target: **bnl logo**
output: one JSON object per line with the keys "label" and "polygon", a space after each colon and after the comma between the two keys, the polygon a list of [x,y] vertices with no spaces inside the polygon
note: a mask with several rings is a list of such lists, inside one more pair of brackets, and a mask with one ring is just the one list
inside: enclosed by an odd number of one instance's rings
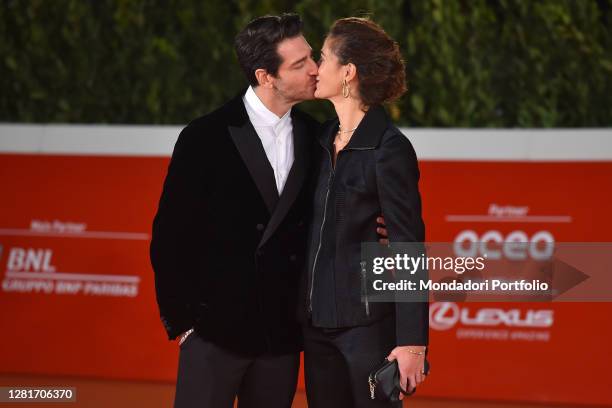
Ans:
{"label": "bnl logo", "polygon": [[[8,253],[7,268],[8,271],[17,272],[24,272],[28,271],[39,272],[55,272],[55,267],[51,263],[53,252],[51,249],[46,249],[24,248],[12,247]],[[2,253],[2,248],[0,245],[0,260]]]}

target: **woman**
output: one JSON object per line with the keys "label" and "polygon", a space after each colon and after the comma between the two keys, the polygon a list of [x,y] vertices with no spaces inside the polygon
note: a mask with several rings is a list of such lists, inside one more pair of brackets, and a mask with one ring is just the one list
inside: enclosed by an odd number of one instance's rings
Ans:
{"label": "woman", "polygon": [[370,399],[367,375],[387,358],[398,360],[402,388],[409,391],[424,380],[425,351],[428,340],[428,305],[424,303],[375,303],[362,300],[360,267],[361,243],[377,241],[377,216],[383,213],[390,242],[424,242],[424,232],[418,183],[419,173],[415,153],[409,141],[391,122],[382,105],[399,97],[405,92],[405,69],[397,44],[374,22],[359,18],[344,18],[334,23],[322,47],[315,98],[331,100],[338,117],[326,123],[320,136],[321,154],[315,190],[311,236],[309,252],[308,289],[305,295],[309,319],[304,331],[306,387],[309,407],[388,407],[402,405]]}

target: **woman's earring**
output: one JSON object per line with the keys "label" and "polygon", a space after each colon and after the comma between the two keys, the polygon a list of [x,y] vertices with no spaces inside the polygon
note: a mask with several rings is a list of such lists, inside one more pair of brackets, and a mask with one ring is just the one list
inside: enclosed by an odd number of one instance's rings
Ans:
{"label": "woman's earring", "polygon": [[344,98],[348,98],[350,95],[350,89],[346,79],[343,79],[342,84],[342,93]]}

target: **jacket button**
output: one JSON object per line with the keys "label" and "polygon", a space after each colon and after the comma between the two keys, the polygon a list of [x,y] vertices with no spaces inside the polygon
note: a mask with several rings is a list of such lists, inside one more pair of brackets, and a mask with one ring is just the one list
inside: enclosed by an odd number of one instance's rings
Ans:
{"label": "jacket button", "polygon": [[295,262],[297,260],[297,256],[295,254],[291,254],[293,255],[290,255],[289,259],[291,260],[289,261]]}
{"label": "jacket button", "polygon": [[304,222],[303,220],[299,220],[297,224],[298,227],[302,227],[304,226]]}
{"label": "jacket button", "polygon": [[257,224],[256,227],[256,229],[259,231],[263,231],[264,229],[264,225],[260,223],[261,224]]}

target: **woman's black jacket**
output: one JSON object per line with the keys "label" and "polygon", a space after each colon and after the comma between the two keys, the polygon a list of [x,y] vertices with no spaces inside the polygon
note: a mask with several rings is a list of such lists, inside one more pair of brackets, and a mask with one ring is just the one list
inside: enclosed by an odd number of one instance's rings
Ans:
{"label": "woman's black jacket", "polygon": [[429,323],[428,304],[424,302],[369,302],[363,291],[361,242],[378,242],[376,218],[383,214],[390,242],[423,242],[425,238],[424,225],[421,214],[421,200],[418,187],[419,171],[415,152],[410,142],[392,122],[382,106],[373,106],[367,112],[345,148],[338,153],[336,164],[332,165],[333,140],[338,130],[338,118],[326,123],[319,138],[321,146],[319,163],[315,165],[314,193],[308,255],[307,270],[302,279],[299,317],[302,322],[310,321],[316,327],[335,328],[367,325],[395,313],[397,345],[427,345]]}

